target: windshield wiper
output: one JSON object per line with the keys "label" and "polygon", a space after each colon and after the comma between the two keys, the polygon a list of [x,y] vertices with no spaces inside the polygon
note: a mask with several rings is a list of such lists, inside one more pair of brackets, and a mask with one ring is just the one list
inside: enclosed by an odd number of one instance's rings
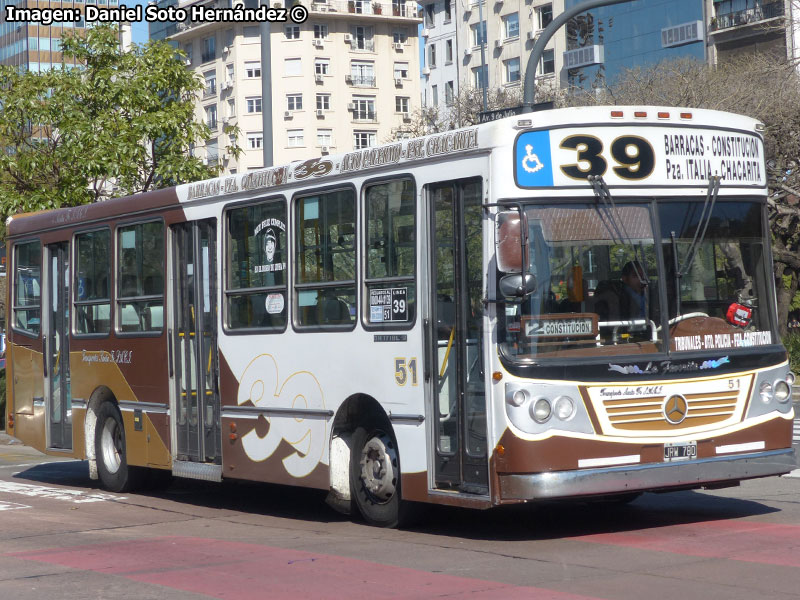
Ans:
{"label": "windshield wiper", "polygon": [[682,266],[678,266],[678,258],[676,236],[674,231],[670,232],[673,254],[673,261],[675,272],[676,294],[676,315],[681,315],[681,280],[687,274],[693,263],[699,248],[703,241],[713,213],[713,209],[720,189],[721,175],[712,175],[709,179],[707,193],[701,214],[697,224],[693,238]]}

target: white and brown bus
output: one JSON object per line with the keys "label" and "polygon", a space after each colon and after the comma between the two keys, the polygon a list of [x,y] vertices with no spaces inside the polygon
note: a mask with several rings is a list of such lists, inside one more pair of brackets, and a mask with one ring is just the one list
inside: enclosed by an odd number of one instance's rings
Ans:
{"label": "white and brown bus", "polygon": [[344,510],[354,506],[370,524],[396,525],[406,500],[482,508],[552,498],[585,497],[631,498],[640,492],[723,486],[793,470],[791,382],[786,353],[778,338],[766,204],[767,192],[761,124],[749,118],[711,111],[648,107],[600,107],[552,110],[358,151],[249,172],[86,206],[13,217],[7,229],[10,252],[8,431],[45,453],[88,460],[91,476],[113,491],[130,489],[155,472],[214,481],[236,478],[326,489],[331,502]]}

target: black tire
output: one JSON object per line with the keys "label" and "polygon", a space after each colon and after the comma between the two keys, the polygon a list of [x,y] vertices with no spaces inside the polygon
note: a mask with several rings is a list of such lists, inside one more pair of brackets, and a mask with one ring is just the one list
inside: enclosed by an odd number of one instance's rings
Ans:
{"label": "black tire", "polygon": [[119,410],[112,402],[105,402],[100,406],[95,431],[95,454],[99,478],[104,488],[113,492],[125,492],[133,489],[141,484],[142,476],[142,470],[127,465],[124,427]]}
{"label": "black tire", "polygon": [[366,522],[375,526],[390,528],[398,527],[400,520],[400,479],[399,460],[396,443],[392,434],[378,427],[357,427],[351,439],[350,484],[351,497],[355,506]]}

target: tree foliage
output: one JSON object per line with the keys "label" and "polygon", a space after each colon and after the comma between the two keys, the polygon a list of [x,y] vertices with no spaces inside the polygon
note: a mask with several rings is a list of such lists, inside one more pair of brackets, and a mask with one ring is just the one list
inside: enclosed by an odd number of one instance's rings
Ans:
{"label": "tree foliage", "polygon": [[769,194],[768,205],[771,230],[781,332],[785,333],[788,314],[798,287],[800,271],[800,114],[800,78],[796,62],[781,59],[772,54],[754,53],[728,59],[715,68],[688,58],[663,62],[649,67],[639,67],[625,71],[612,83],[590,93],[575,93],[570,96],[570,102],[577,105],[594,104],[678,106],[721,110],[747,115],[761,121],[765,126],[764,134]]}
{"label": "tree foliage", "polygon": [[[127,195],[212,176],[216,172],[188,153],[191,147],[205,143],[210,134],[206,125],[194,121],[194,99],[203,86],[197,75],[186,69],[179,53],[165,42],[152,42],[122,51],[116,28],[104,26],[86,30],[84,35],[74,34],[63,38],[62,51],[66,61],[79,63],[78,68],[67,65],[44,72],[20,72],[10,67],[0,67],[0,143],[5,150],[0,156],[0,212],[4,217],[19,212],[78,205],[118,195]],[[241,151],[235,144],[228,151],[235,154]]]}

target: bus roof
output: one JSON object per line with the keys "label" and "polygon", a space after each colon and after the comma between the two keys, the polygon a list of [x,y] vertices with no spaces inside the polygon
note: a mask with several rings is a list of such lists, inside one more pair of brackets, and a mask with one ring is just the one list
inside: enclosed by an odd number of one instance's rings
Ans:
{"label": "bus roof", "polygon": [[224,176],[82,206],[14,215],[7,220],[8,236],[16,238],[41,230],[75,226],[83,222],[97,221],[203,201],[219,200],[276,190],[290,185],[305,186],[321,180],[332,183],[345,177],[358,177],[377,170],[406,165],[410,167],[476,152],[486,152],[497,146],[510,146],[520,131],[573,126],[629,125],[636,126],[661,124],[718,128],[747,131],[761,137],[758,121],[749,117],[714,110],[648,106],[596,106],[564,108],[530,113],[500,119],[492,122],[395,142],[351,152],[308,159],[233,175]]}

